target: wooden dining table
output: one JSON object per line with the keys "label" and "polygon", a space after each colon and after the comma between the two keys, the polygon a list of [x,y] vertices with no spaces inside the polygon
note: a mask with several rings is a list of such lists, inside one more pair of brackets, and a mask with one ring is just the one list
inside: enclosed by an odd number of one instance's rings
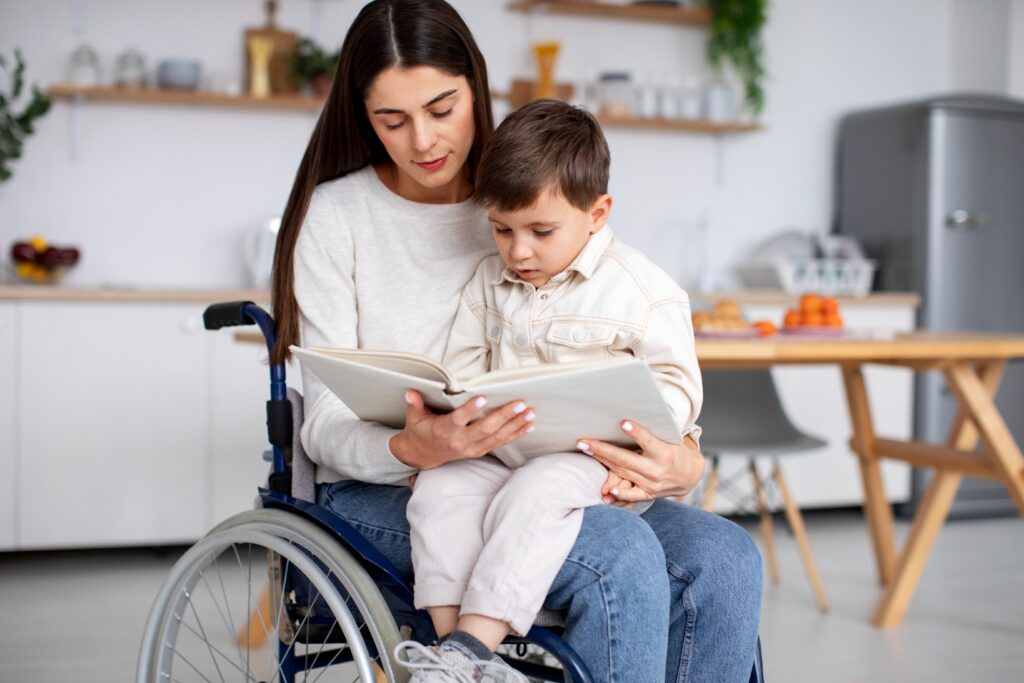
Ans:
{"label": "wooden dining table", "polygon": [[[1002,482],[1019,510],[1024,515],[1024,458],[994,400],[1009,360],[1024,357],[1024,334],[952,333],[914,332],[879,338],[852,332],[836,337],[805,337],[782,334],[761,338],[697,338],[697,356],[703,369],[742,369],[797,365],[835,365],[841,369],[852,428],[850,447],[858,459],[864,494],[864,511],[883,593],[871,619],[879,627],[895,627],[902,622],[934,543],[948,515],[962,476],[980,477]],[[898,366],[915,371],[938,371],[943,373],[960,407],[944,444],[891,439],[875,433],[863,369],[868,365]],[[892,510],[884,494],[880,462],[887,458],[934,471],[902,549],[897,553]]]}

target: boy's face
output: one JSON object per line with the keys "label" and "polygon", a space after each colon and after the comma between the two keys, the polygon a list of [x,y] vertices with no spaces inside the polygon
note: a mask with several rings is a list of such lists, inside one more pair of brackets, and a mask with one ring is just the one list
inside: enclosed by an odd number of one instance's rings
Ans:
{"label": "boy's face", "polygon": [[503,212],[491,207],[488,212],[498,250],[506,266],[515,271],[521,279],[539,288],[568,267],[584,247],[589,237],[605,226],[612,202],[610,195],[601,195],[587,211],[572,206],[556,189],[550,188],[541,194],[532,206],[518,210]]}

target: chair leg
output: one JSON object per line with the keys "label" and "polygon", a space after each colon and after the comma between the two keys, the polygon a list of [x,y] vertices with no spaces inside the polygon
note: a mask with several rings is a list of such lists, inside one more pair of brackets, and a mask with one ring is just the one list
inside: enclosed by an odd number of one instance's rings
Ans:
{"label": "chair leg", "polygon": [[814,559],[801,514],[791,495],[787,484],[783,476],[780,465],[776,462],[773,467],[773,473],[782,497],[787,520],[796,540],[802,560],[814,594],[816,603],[822,612],[827,612],[829,606],[823,583]]}
{"label": "chair leg", "polygon": [[237,643],[240,648],[257,649],[265,645],[268,639],[267,628],[272,628],[273,618],[271,614],[271,590],[268,585],[261,593],[253,610],[237,635]]}
{"label": "chair leg", "polygon": [[711,457],[711,470],[708,476],[708,480],[702,493],[701,504],[701,508],[706,511],[712,511],[713,502],[717,489],[719,473],[719,459],[716,455]]}
{"label": "chair leg", "polygon": [[753,482],[754,493],[759,513],[766,561],[768,565],[770,581],[774,584],[779,584],[779,573],[772,528],[772,517],[766,503],[761,480],[756,467],[755,458],[749,458],[749,467]]}

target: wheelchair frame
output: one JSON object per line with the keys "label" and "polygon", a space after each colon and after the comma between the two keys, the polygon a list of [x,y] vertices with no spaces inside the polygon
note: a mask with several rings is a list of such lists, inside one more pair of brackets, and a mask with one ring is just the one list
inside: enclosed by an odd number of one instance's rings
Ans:
{"label": "wheelchair frame", "polygon": [[[347,522],[324,507],[291,496],[289,450],[292,446],[293,426],[291,404],[287,397],[285,366],[279,363],[269,365],[270,398],[266,403],[268,434],[272,449],[272,467],[267,486],[259,488],[259,504],[262,509],[278,511],[304,521],[336,541],[338,548],[303,549],[303,553],[311,557],[318,552],[329,555],[339,549],[356,562],[372,581],[390,616],[402,637],[430,644],[436,637],[429,614],[414,607],[412,588],[390,561]],[[551,629],[535,625],[524,638],[508,637],[503,644],[515,645],[521,655],[527,644],[539,646],[559,662],[561,669],[515,658],[505,658],[508,663],[528,677],[558,683],[595,683],[583,660]],[[233,326],[258,325],[270,352],[276,341],[276,326],[271,316],[254,302],[239,301],[210,305],[203,314],[205,329],[213,330]],[[154,606],[143,639],[138,675],[139,682],[147,681],[158,651],[167,646],[163,643],[153,643],[161,623],[169,618],[158,612],[166,609],[173,597],[169,577]],[[293,683],[301,655],[278,639],[278,674],[282,683]],[[347,648],[347,657],[333,656],[328,664],[353,661],[352,649],[377,652],[377,647],[363,636],[361,646]],[[749,683],[763,683],[759,640]],[[182,561],[205,543],[217,542],[217,532],[234,521],[229,519],[188,551]],[[316,569],[317,559],[308,562],[301,556],[286,561]],[[324,654],[318,653],[304,666],[322,667]],[[187,597],[191,587],[185,588],[179,583],[174,586]],[[368,665],[363,661],[360,676],[365,677]],[[376,654],[391,661],[389,652]],[[350,623],[341,627],[350,634]],[[235,519],[244,521],[244,513]],[[272,539],[265,548],[274,545]]]}

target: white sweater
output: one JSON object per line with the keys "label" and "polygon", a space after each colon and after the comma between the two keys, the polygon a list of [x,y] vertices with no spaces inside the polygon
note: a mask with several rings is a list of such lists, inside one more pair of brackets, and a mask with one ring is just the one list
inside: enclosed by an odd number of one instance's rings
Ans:
{"label": "white sweater", "polygon": [[[296,245],[294,264],[295,290],[300,312],[301,345],[412,351],[441,361],[463,286],[469,281],[481,259],[496,252],[485,211],[471,201],[447,205],[420,204],[403,199],[384,186],[371,166],[319,186],[314,193]],[[388,441],[398,431],[376,423],[361,421],[311,373],[303,369],[305,420],[301,435],[305,450],[317,465],[317,482],[356,479],[372,483],[405,484],[413,470],[396,459],[388,448]]]}

